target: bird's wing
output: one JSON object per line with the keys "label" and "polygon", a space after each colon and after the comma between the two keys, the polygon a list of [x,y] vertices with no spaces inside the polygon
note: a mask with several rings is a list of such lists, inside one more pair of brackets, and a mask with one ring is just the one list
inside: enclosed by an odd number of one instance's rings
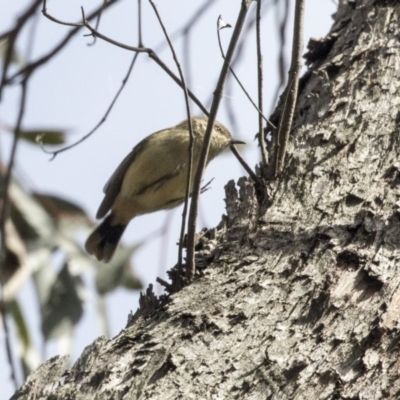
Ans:
{"label": "bird's wing", "polygon": [[139,143],[123,160],[112,175],[105,185],[103,191],[105,193],[105,197],[100,205],[95,218],[99,219],[103,218],[108,212],[111,208],[115,200],[119,193],[127,170],[137,156],[143,149],[146,145],[148,141],[149,137]]}

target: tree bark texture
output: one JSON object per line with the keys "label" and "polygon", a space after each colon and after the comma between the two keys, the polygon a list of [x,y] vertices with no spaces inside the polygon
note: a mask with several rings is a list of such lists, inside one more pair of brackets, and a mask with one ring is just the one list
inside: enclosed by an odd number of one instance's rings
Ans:
{"label": "tree bark texture", "polygon": [[271,204],[268,208],[259,206],[252,182],[245,178],[239,179],[238,188],[231,181],[226,188],[227,214],[218,227],[205,233],[197,245],[196,261],[201,273],[192,283],[168,298],[158,301],[150,291],[142,298],[140,310],[121,333],[111,340],[100,338],[86,350],[72,368],[60,379],[63,369],[53,367],[66,361],[53,359],[41,367],[15,395],[13,399],[272,399],[347,399],[400,399],[400,157],[400,4],[396,1],[363,0],[341,5],[330,34],[325,39],[313,42],[307,58],[312,65],[302,81],[285,169],[279,181],[270,185]]}

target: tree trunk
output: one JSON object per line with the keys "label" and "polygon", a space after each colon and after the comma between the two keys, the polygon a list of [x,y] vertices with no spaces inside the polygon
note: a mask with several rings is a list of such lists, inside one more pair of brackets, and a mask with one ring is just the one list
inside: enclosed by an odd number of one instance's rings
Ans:
{"label": "tree trunk", "polygon": [[198,242],[196,260],[201,274],[192,283],[170,297],[158,301],[150,291],[142,298],[140,310],[116,338],[109,340],[101,338],[87,348],[71,370],[60,380],[66,358],[53,359],[41,366],[13,398],[18,399],[272,399],[400,399],[399,325],[400,305],[400,164],[398,160],[400,113],[399,107],[400,65],[400,6],[397,1],[357,0],[340,6],[331,33],[324,40],[312,42],[307,58],[312,65],[303,79],[284,171],[279,182],[270,183],[271,204],[267,207],[259,206],[252,182],[244,178],[239,181],[239,193],[231,181],[227,186],[227,213],[219,227],[206,233]]}

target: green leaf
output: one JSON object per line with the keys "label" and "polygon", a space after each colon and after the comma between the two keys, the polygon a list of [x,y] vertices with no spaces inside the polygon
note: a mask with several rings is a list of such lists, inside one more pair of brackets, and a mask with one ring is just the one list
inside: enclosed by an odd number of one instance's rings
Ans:
{"label": "green leaf", "polygon": [[27,351],[31,344],[31,340],[27,326],[25,320],[18,302],[15,300],[10,302],[8,306],[11,314],[13,317],[22,346],[23,352]]}
{"label": "green leaf", "polygon": [[15,340],[18,340],[18,347],[21,365],[23,372],[24,379],[37,367],[40,362],[40,358],[38,353],[34,347],[31,339],[30,332],[21,308],[18,302],[15,300],[8,304],[8,309],[14,320],[15,325],[17,333]]}
{"label": "green leaf", "polygon": [[19,132],[20,138],[34,144],[39,144],[48,145],[52,146],[65,144],[65,139],[66,133],[65,131],[53,129],[54,130],[46,129],[36,129],[34,130],[20,130]]}
{"label": "green leaf", "polygon": [[[15,179],[13,179],[9,188],[9,192],[13,207],[11,214],[14,223],[21,237],[25,240],[29,239],[40,238],[41,240],[53,245],[55,244],[55,238],[56,228],[51,217],[31,194],[26,191]],[[2,186],[0,182],[0,189]]]}
{"label": "green leaf", "polygon": [[83,305],[84,301],[83,296],[84,286],[80,275],[73,275],[70,270],[69,266],[66,262],[60,272],[51,290],[48,298],[42,309],[42,332],[46,340],[62,336],[65,332],[69,332],[74,325],[79,321],[83,313]]}
{"label": "green leaf", "polygon": [[[24,65],[26,63],[16,50],[15,46],[14,46],[11,53],[11,63],[14,63],[20,66]],[[4,59],[5,56],[8,49],[8,38],[6,37],[1,40],[0,41],[0,59]]]}
{"label": "green leaf", "polygon": [[132,269],[130,263],[130,259],[132,255],[142,244],[137,244],[130,247],[120,247],[109,264],[99,263],[95,280],[97,291],[102,295],[112,291],[118,287],[121,286],[131,290],[139,290],[143,288],[142,281],[133,275]]}
{"label": "green leaf", "polygon": [[58,196],[35,192],[32,193],[34,197],[52,217],[56,218],[56,219],[72,217],[83,217],[89,223],[89,218],[83,208],[75,203],[64,198]]}

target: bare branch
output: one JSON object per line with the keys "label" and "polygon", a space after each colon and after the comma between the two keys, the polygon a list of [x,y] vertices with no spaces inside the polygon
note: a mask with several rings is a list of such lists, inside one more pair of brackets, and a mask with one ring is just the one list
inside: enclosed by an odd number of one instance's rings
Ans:
{"label": "bare branch", "polygon": [[279,128],[276,140],[274,167],[274,176],[276,177],[282,170],[284,162],[287,144],[291,130],[297,98],[299,77],[301,66],[301,60],[303,45],[303,33],[304,11],[304,0],[296,0],[295,17],[293,39],[291,62],[291,66],[289,72],[288,84],[286,88],[286,95],[285,104],[281,115]]}
{"label": "bare branch", "polygon": [[262,158],[262,168],[261,169],[263,172],[268,163],[268,157],[266,149],[264,134],[262,117],[263,105],[263,60],[261,46],[261,0],[257,0],[256,23],[256,31],[257,53],[257,69],[258,91],[258,109],[260,110],[259,117],[259,125],[258,140]]}
{"label": "bare branch", "polygon": [[191,270],[193,275],[195,267],[194,253],[195,241],[196,222],[198,210],[198,205],[201,186],[201,181],[207,160],[212,131],[219,106],[222,97],[223,87],[229,70],[229,66],[241,32],[251,1],[249,0],[242,0],[240,11],[238,17],[225,59],[214,94],[213,102],[211,106],[209,118],[197,169],[194,182],[189,218],[188,230],[187,261],[187,269]]}
{"label": "bare branch", "polygon": [[[209,7],[215,3],[215,0],[209,0],[202,4],[199,8],[195,10],[193,14],[188,20],[186,24],[170,35],[171,40],[174,40],[182,36],[185,38],[197,23],[198,24],[201,20],[202,15],[207,11]],[[165,41],[153,47],[155,52],[161,51],[165,45]]]}
{"label": "bare branch", "polygon": [[27,86],[27,81],[25,78],[21,83],[21,94],[19,112],[15,129],[8,167],[4,177],[3,196],[3,202],[1,210],[0,219],[1,248],[0,267],[1,300],[0,308],[5,334],[5,340],[6,352],[11,371],[11,375],[16,391],[18,388],[15,366],[13,360],[10,339],[10,334],[8,326],[6,311],[2,296],[4,292],[3,271],[5,270],[6,250],[6,222],[9,216],[10,201],[9,194],[9,188],[11,181],[11,177],[20,136],[22,121],[25,113]]}
{"label": "bare branch", "polygon": [[[31,74],[39,67],[47,62],[52,58],[67,45],[70,40],[74,37],[83,26],[81,24],[73,29],[51,50],[45,55],[41,57],[37,60],[33,62],[26,65],[9,77],[5,79],[5,84],[13,84],[16,79],[25,77]],[[91,13],[86,19],[90,20],[94,18],[102,11],[102,7],[100,7]],[[106,8],[110,7],[110,6],[115,4],[120,0],[109,0],[106,4]]]}
{"label": "bare branch", "polygon": [[263,187],[263,183],[259,177],[256,174],[248,165],[241,156],[234,144],[232,146],[231,144],[230,149],[236,157],[240,163],[258,187]]}
{"label": "bare branch", "polygon": [[[42,149],[48,154],[52,155],[51,161],[60,153],[68,150],[80,144],[92,135],[106,120],[123,89],[130,75],[139,53],[147,53],[151,59],[155,61],[179,86],[183,88],[182,80],[179,79],[150,48],[142,47],[141,40],[141,5],[139,1],[139,43],[137,47],[129,46],[114,40],[100,33],[94,28],[90,24],[85,15],[83,7],[81,9],[83,22],[80,24],[72,24],[58,20],[47,13],[46,7],[46,1],[44,1],[44,15],[53,21],[65,25],[69,25],[77,27],[85,27],[90,30],[92,36],[97,37],[116,46],[136,53],[128,70],[126,77],[124,78],[121,86],[103,117],[95,127],[89,132],[76,142],[70,145],[56,151],[47,151],[42,144]],[[199,108],[206,114],[208,114],[208,112],[194,94],[188,89],[188,94]],[[98,10],[99,13],[102,10]]]}
{"label": "bare branch", "polygon": [[[43,0],[43,5],[42,12],[45,17],[54,22],[58,24],[67,26],[76,27],[84,27],[84,24],[82,23],[73,23],[62,21],[58,19],[47,13],[47,1],[45,0]],[[101,8],[98,12],[102,12],[104,7],[103,8],[103,4]]]}
{"label": "bare branch", "polygon": [[[188,91],[185,80],[184,75],[172,43],[156,7],[152,0],[148,0],[153,8],[168,43],[175,63],[178,69],[183,89],[189,128],[189,156],[188,173],[186,185],[185,200],[182,215],[181,231],[179,244],[178,259],[178,266],[182,267],[182,261],[183,243],[186,224],[186,218],[190,193],[193,163],[193,153],[194,139],[189,99],[188,95]],[[187,269],[186,274],[187,279],[190,280],[192,275],[192,271]]]}
{"label": "bare branch", "polygon": [[284,86],[286,77],[285,73],[286,69],[285,44],[286,46],[286,28],[288,23],[289,17],[289,0],[285,0],[282,2],[277,3],[276,9],[277,15],[279,12],[280,7],[283,3],[283,16],[281,20],[278,14],[276,19],[278,25],[277,27],[280,43],[279,49],[278,62],[279,82],[276,88],[275,93],[273,97],[274,101],[272,103],[274,106],[277,102],[278,98],[281,88]]}
{"label": "bare branch", "polygon": [[45,153],[52,155],[50,161],[54,159],[58,154],[66,151],[78,145],[83,142],[87,139],[99,129],[102,124],[106,121],[109,115],[117,101],[125,86],[130,76],[139,54],[140,53],[135,53],[133,58],[129,67],[126,75],[122,81],[121,85],[110,104],[101,120],[86,134],[82,138],[75,142],[58,150],[54,151],[48,151],[44,146],[41,140],[39,139],[40,146]]}
{"label": "bare branch", "polygon": [[[249,174],[249,175],[260,188],[263,185],[261,180],[252,170],[241,156],[235,146],[231,146],[230,149],[235,156],[239,162]],[[254,102],[249,94],[244,87],[232,68],[229,65],[229,69],[232,74],[247,97],[258,112],[261,117],[270,125],[271,129],[276,129],[276,127],[263,115],[261,111]],[[221,23],[222,19],[220,15],[217,24],[218,29],[217,30],[218,41],[222,57],[225,61],[225,55],[222,46],[220,35],[220,30],[232,26],[226,23]]]}
{"label": "bare branch", "polygon": [[[95,29],[98,30],[100,23],[101,17],[106,4],[107,0],[103,0],[102,9],[98,15],[97,18],[96,22]],[[96,37],[94,37],[92,43],[89,43],[88,46],[93,46],[96,42]]]}
{"label": "bare branch", "polygon": [[[265,117],[260,109],[253,100],[250,95],[245,88],[231,66],[229,66],[229,69],[232,74],[242,90],[250,102],[253,106],[258,112],[260,116],[264,119],[271,129],[275,130],[277,129],[275,125]],[[217,29],[217,33],[218,41],[222,57],[225,61],[225,56],[222,45],[220,35],[220,31],[222,28],[218,28],[220,29]],[[220,15],[218,21],[220,21],[221,16]],[[224,29],[225,28],[229,26],[227,26],[223,26]]]}
{"label": "bare branch", "polygon": [[[51,161],[60,153],[68,150],[78,145],[84,141],[97,131],[100,126],[105,122],[113,108],[116,102],[123,90],[129,78],[138,57],[139,52],[135,53],[126,75],[122,82],[121,86],[114,97],[111,103],[106,112],[102,118],[92,130],[85,135],[79,140],[72,144],[56,151],[47,151],[41,142],[41,147],[44,152],[52,155]],[[139,46],[141,46],[141,10],[140,6],[141,4],[139,0],[138,24],[139,28]],[[46,1],[44,1],[44,11],[45,7]],[[47,11],[45,16],[48,16]],[[103,7],[104,9],[104,2]]]}
{"label": "bare branch", "polygon": [[2,74],[0,82],[0,101],[2,98],[3,90],[6,84],[6,79],[9,67],[11,63],[12,59],[12,55],[14,50],[17,37],[26,23],[30,17],[34,15],[37,9],[41,3],[41,0],[35,0],[20,17],[18,17],[17,21],[13,29],[10,30],[4,34],[0,35],[0,39],[7,39],[7,47],[3,59],[3,63]]}
{"label": "bare branch", "polygon": [[141,0],[138,0],[138,43],[139,47],[143,47],[142,27],[142,13]]}
{"label": "bare branch", "polygon": [[[85,18],[83,8],[82,9],[83,18],[85,27],[89,29],[93,35],[118,47],[120,47],[126,50],[143,53],[147,53],[149,57],[159,65],[182,89],[183,87],[182,82],[166,65],[156,54],[151,48],[143,47],[134,47],[121,43],[110,38],[96,31],[89,23]],[[208,112],[197,97],[188,89],[188,95],[201,110],[206,114]]]}

